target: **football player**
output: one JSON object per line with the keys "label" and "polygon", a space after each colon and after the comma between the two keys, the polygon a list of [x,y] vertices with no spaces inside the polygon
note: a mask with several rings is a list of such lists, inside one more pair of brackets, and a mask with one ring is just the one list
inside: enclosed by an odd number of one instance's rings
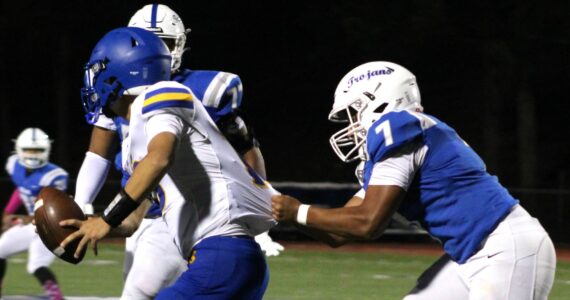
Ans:
{"label": "football player", "polygon": [[[246,162],[265,179],[266,175],[263,158],[252,130],[243,120],[239,110],[243,93],[241,81],[237,75],[228,72],[181,69],[182,55],[185,49],[187,29],[176,12],[165,5],[151,4],[145,6],[134,14],[129,22],[129,26],[142,28],[151,31],[161,38],[169,48],[172,58],[172,79],[181,83],[192,89],[225,136]],[[125,284],[122,297],[126,299],[134,298],[141,299],[153,297],[163,287],[173,282],[186,267],[186,261],[180,261],[173,252],[177,250],[170,244],[159,243],[167,233],[159,207],[155,203],[151,208],[137,231],[130,237],[126,239],[126,251],[124,267]],[[112,164],[117,137],[122,141],[128,132],[128,122],[119,117],[113,119],[100,115],[93,128],[90,146],[78,175],[75,199],[87,213],[93,213],[92,203],[99,191]],[[260,245],[267,256],[277,256],[283,249],[282,245],[273,241],[265,231],[254,238]],[[133,274],[150,274],[137,277],[128,275],[132,267],[142,270]],[[158,267],[153,263],[157,258],[163,261]],[[115,159],[120,167],[120,154]],[[122,183],[127,181],[125,176]]]}
{"label": "football player", "polygon": [[[16,154],[9,156],[6,165],[6,170],[10,176],[16,188],[4,211],[3,224],[3,233],[0,239],[0,282],[5,275],[7,258],[27,250],[28,252],[27,272],[34,275],[38,279],[49,299],[64,299],[54,274],[48,267],[53,261],[55,257],[44,245],[35,230],[35,226],[31,223],[34,212],[34,203],[41,189],[48,186],[65,191],[68,183],[68,173],[60,167],[49,162],[49,156],[52,142],[44,131],[38,128],[27,128],[21,132],[15,141]],[[16,215],[17,209],[23,204],[28,214],[24,215]]]}
{"label": "football player", "polygon": [[351,239],[374,239],[382,233],[393,214],[397,211],[410,220],[418,220],[428,232],[442,243],[445,255],[421,276],[417,285],[404,299],[547,299],[554,280],[556,258],[552,240],[537,219],[533,218],[485,168],[483,161],[458,135],[451,127],[433,116],[423,113],[419,89],[414,75],[402,66],[389,62],[377,61],[358,66],[343,77],[336,90],[334,104],[328,119],[348,123],[347,127],[334,134],[330,140],[335,153],[344,161],[365,160],[362,189],[343,208],[327,209],[306,205],[291,197],[278,195],[273,197],[273,216],[279,221],[292,222],[302,225],[332,244],[341,244]]}
{"label": "football player", "polygon": [[86,221],[68,220],[60,222],[61,226],[75,226],[80,229],[61,242],[63,246],[79,238],[78,252],[90,242],[96,247],[97,241],[109,234],[112,228],[123,230],[128,218],[151,193],[161,202],[162,218],[181,255],[189,261],[189,267],[172,286],[163,289],[155,299],[261,299],[267,286],[269,273],[264,255],[253,236],[267,231],[276,222],[271,218],[270,195],[277,193],[267,182],[245,163],[218,128],[205,107],[186,86],[170,79],[171,56],[164,43],[150,31],[134,27],[124,27],[109,32],[97,44],[85,69],[85,86],[82,90],[84,106],[91,121],[96,121],[101,111],[109,116],[116,115],[129,120],[129,133],[122,144],[122,165],[130,176],[120,194],[106,209],[103,217],[93,217]]}

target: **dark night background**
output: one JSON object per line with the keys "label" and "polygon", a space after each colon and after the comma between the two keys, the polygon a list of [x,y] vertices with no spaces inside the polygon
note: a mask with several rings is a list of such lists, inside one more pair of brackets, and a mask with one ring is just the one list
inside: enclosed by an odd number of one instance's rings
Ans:
{"label": "dark night background", "polygon": [[[342,76],[361,63],[376,60],[392,61],[407,67],[417,76],[425,110],[451,125],[484,159],[490,172],[498,175],[501,182],[510,188],[558,190],[564,195],[570,188],[570,153],[567,109],[570,73],[570,1],[480,1],[469,3],[462,1],[294,1],[163,1],[181,15],[186,26],[192,29],[187,44],[192,49],[184,55],[183,67],[222,70],[239,74],[244,84],[244,107],[261,143],[270,181],[311,181],[354,182],[353,165],[344,164],[335,156],[328,143],[329,136],[340,128],[327,120],[335,87]],[[12,139],[25,127],[36,126],[42,128],[54,139],[52,161],[65,167],[75,179],[87,147],[91,128],[85,123],[79,97],[83,66],[96,42],[109,30],[126,25],[132,14],[148,2],[126,1],[71,1],[67,3],[23,0],[0,2],[0,67],[1,133],[0,155],[6,158],[13,149]]]}

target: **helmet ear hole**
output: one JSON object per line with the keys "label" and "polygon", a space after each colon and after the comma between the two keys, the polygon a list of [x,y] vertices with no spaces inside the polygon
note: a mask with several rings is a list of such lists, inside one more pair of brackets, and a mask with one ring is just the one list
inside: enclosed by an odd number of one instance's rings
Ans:
{"label": "helmet ear hole", "polygon": [[383,103],[374,110],[374,113],[382,113],[385,109],[388,104],[389,103]]}
{"label": "helmet ear hole", "polygon": [[131,46],[134,48],[138,46],[139,45],[137,40],[135,38],[131,37]]}

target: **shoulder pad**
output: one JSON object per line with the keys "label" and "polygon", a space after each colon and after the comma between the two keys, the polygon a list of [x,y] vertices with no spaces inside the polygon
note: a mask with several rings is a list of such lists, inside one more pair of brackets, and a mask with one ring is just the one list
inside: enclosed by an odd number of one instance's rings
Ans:
{"label": "shoulder pad", "polygon": [[17,161],[18,161],[18,158],[17,154],[12,154],[8,159],[6,163],[5,168],[7,172],[10,176],[14,173],[14,169]]}
{"label": "shoulder pad", "polygon": [[228,72],[201,70],[184,72],[180,76],[176,76],[177,80],[189,88],[203,104],[214,121],[216,121],[222,116],[226,115],[241,105],[243,91],[242,82],[238,75]]}
{"label": "shoulder pad", "polygon": [[367,135],[367,149],[369,156],[369,160],[373,160],[373,163],[378,162],[388,157],[397,150],[412,142],[423,138],[423,130],[420,122],[418,118],[406,111],[400,111],[398,112],[391,112],[384,115],[369,128]]}
{"label": "shoulder pad", "polygon": [[193,101],[195,97],[189,89],[179,83],[172,81],[161,82],[152,86],[145,92],[142,109],[142,114],[147,116],[159,110],[168,109],[193,109],[194,107]]}
{"label": "shoulder pad", "polygon": [[67,189],[69,175],[65,170],[60,167],[53,164],[47,164],[51,170],[47,171],[43,176],[40,181],[40,186],[51,186],[64,191]]}

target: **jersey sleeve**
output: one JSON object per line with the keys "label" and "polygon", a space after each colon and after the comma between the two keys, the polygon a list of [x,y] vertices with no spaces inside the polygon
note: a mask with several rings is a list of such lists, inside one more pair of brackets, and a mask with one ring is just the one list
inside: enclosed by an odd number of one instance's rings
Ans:
{"label": "jersey sleeve", "polygon": [[191,91],[186,87],[176,82],[166,82],[154,85],[145,94],[142,109],[142,118],[147,120],[153,116],[160,114],[170,114],[177,115],[183,119],[189,121],[193,120],[194,110],[194,103],[195,97]]}
{"label": "jersey sleeve", "polygon": [[423,164],[423,160],[427,151],[427,146],[424,146],[418,149],[419,143],[410,143],[405,146],[401,147],[398,151],[388,158],[371,165],[372,170],[370,175],[365,183],[366,188],[370,185],[393,185],[398,186],[407,191],[412,182],[415,174],[419,167]]}
{"label": "jersey sleeve", "polygon": [[149,143],[154,137],[163,132],[168,132],[178,137],[182,133],[184,126],[183,122],[179,116],[170,114],[157,114],[148,120],[145,125],[145,130],[147,134],[147,142]]}
{"label": "jersey sleeve", "polygon": [[405,111],[391,112],[383,116],[370,127],[367,134],[367,148],[369,159],[372,163],[377,163],[387,158],[400,151],[411,143],[423,140],[423,130],[420,121],[416,117]]}
{"label": "jersey sleeve", "polygon": [[232,73],[216,71],[199,71],[188,72],[182,83],[193,91],[198,99],[201,99],[202,103],[214,121],[216,122],[222,117],[230,113],[241,105],[243,94],[243,89],[241,80],[239,76]]}
{"label": "jersey sleeve", "polygon": [[216,109],[216,113],[213,118],[215,122],[219,117],[229,114],[236,108],[240,107],[243,95],[243,88],[241,80],[237,75],[229,73],[222,72],[223,75],[216,77],[216,80],[219,81],[219,85],[221,88],[214,94],[211,95],[214,96],[214,101]]}

